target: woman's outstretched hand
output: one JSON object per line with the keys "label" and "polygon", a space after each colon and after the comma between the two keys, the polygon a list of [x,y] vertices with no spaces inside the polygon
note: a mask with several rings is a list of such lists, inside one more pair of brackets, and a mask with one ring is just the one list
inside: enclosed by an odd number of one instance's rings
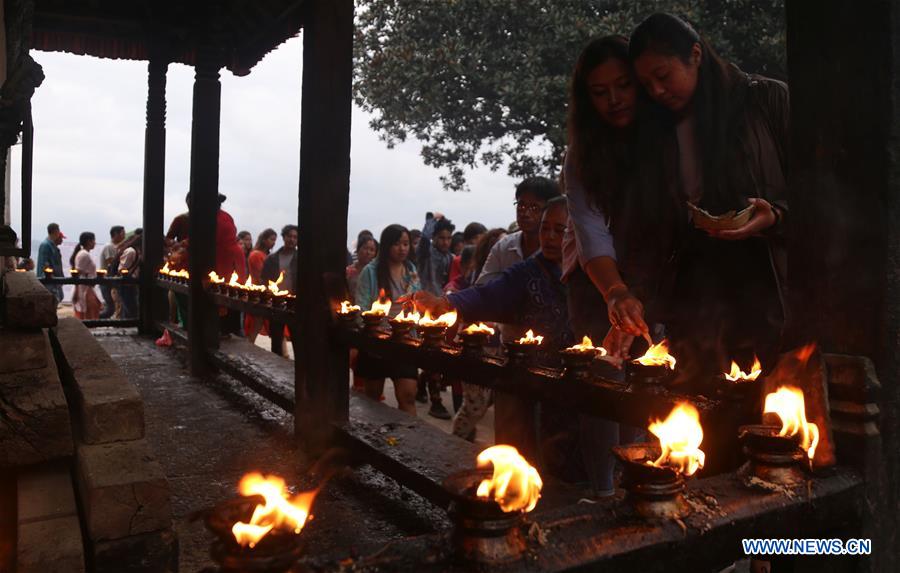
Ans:
{"label": "woman's outstretched hand", "polygon": [[743,240],[756,235],[760,234],[774,225],[777,221],[777,217],[773,206],[766,200],[759,198],[750,198],[749,202],[756,206],[749,221],[740,228],[729,230],[712,230],[708,231],[709,235],[716,238],[724,240]]}

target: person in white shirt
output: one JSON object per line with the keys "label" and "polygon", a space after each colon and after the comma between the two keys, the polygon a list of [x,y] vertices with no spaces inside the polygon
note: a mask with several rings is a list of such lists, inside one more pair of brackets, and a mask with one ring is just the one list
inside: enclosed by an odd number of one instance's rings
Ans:
{"label": "person in white shirt", "polygon": [[[119,256],[118,251],[118,247],[125,238],[125,230],[123,226],[115,225],[110,230],[110,243],[105,246],[101,252],[99,269],[107,271],[107,276],[114,276],[117,272],[118,262]],[[101,285],[100,289],[104,305],[100,315],[100,319],[108,319],[118,312],[120,312],[118,300],[118,290],[112,288],[108,285]]]}

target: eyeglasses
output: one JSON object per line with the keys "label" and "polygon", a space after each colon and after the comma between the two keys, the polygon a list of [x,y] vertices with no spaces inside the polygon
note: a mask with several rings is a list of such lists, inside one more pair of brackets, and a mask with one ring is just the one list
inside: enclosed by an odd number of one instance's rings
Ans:
{"label": "eyeglasses", "polygon": [[525,203],[518,201],[514,202],[514,204],[516,207],[517,211],[528,213],[537,213],[543,210],[543,205],[532,203]]}

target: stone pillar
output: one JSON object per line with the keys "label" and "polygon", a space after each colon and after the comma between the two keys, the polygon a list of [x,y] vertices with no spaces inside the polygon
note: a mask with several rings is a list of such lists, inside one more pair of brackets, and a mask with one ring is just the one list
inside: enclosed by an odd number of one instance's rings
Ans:
{"label": "stone pillar", "polygon": [[154,53],[148,64],[148,93],[146,115],[143,193],[143,255],[140,291],[140,332],[149,333],[156,330],[155,323],[165,312],[166,299],[155,285],[157,270],[162,266],[164,229],[165,156],[166,142],[166,78],[168,61],[164,54]]}

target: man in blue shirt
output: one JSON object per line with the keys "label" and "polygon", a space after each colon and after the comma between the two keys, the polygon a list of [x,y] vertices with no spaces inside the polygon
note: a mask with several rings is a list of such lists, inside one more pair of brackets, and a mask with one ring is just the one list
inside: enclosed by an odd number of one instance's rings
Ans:
{"label": "man in blue shirt", "polygon": [[[65,237],[61,231],[57,223],[50,223],[47,227],[48,237],[39,245],[36,273],[39,279],[45,276],[63,277],[62,257],[59,247]],[[63,293],[61,285],[47,285],[46,288],[56,297],[57,303],[61,302],[63,298]],[[46,272],[50,270],[51,268],[53,272]]]}

